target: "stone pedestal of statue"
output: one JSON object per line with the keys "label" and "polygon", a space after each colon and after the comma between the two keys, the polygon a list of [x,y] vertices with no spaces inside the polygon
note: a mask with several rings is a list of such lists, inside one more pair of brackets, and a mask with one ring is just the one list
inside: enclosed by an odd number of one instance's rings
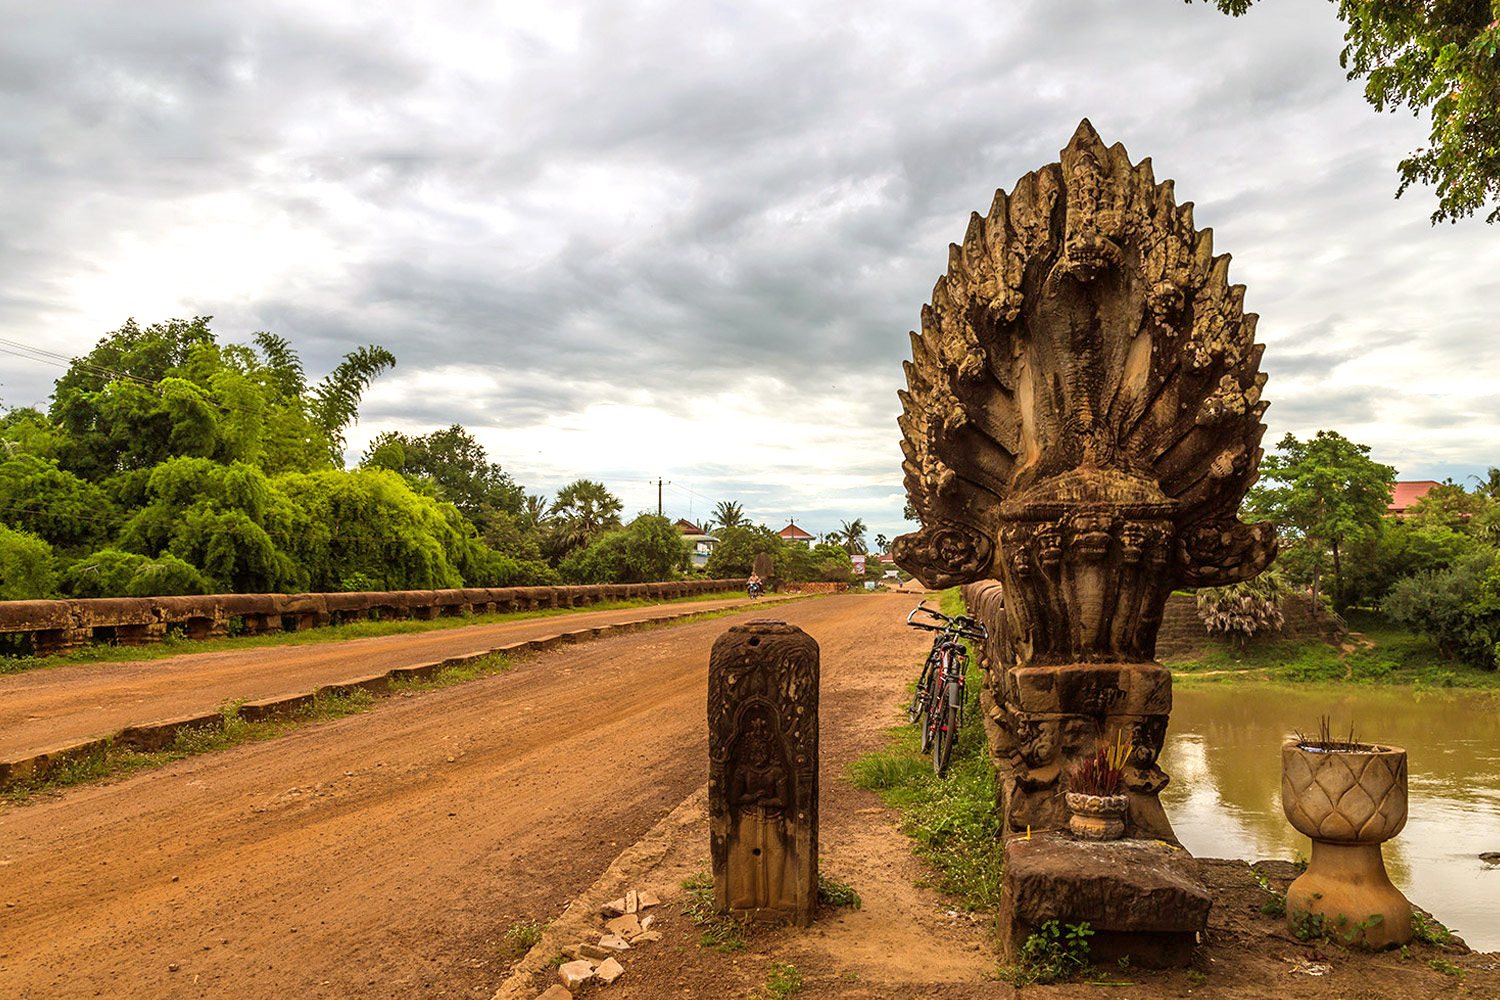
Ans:
{"label": "stone pedestal of statue", "polygon": [[1104,963],[1128,956],[1131,963],[1154,968],[1188,963],[1213,901],[1194,860],[1180,847],[1149,840],[1080,841],[1058,832],[1008,838],[1004,852],[1004,884],[998,922],[1003,950],[1014,958],[1029,936],[1053,919],[1063,926],[1087,923],[1093,933],[1088,939],[1091,960]]}

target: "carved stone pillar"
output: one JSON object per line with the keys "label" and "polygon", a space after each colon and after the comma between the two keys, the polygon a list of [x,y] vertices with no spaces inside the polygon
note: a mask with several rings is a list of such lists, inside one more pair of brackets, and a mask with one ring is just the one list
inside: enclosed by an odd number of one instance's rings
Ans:
{"label": "carved stone pillar", "polygon": [[729,628],[712,646],[709,668],[709,805],[711,852],[717,909],[746,919],[789,920],[804,926],[811,922],[817,903],[817,857],[819,648],[814,640],[796,627],[777,620],[756,620]]}
{"label": "carved stone pillar", "polygon": [[[1168,780],[1157,765],[1171,706],[1171,674],[1153,660],[1164,604],[1174,587],[1228,584],[1253,577],[1275,557],[1275,527],[1240,523],[1237,509],[1257,474],[1265,407],[1254,315],[1242,312],[1244,288],[1227,281],[1228,256],[1214,256],[1211,231],[1195,229],[1191,204],[1176,204],[1172,182],[1156,183],[1149,160],[1133,164],[1122,145],[1105,146],[1085,119],[1059,158],[996,194],[988,216],[974,214],[923,312],[901,396],[905,486],[924,527],[895,541],[895,560],[931,587],[998,579],[1004,602],[986,601],[980,613],[990,628],[984,703],[996,759],[1007,835],[1063,829],[1069,816],[1063,798],[1071,772],[1100,746],[1125,736],[1135,748],[1124,773],[1130,838],[1175,840],[1157,796]],[[1095,930],[1192,934],[1193,927],[1141,926],[1132,904],[1110,908],[1123,922]],[[1063,885],[1052,868],[1071,848],[1042,853],[1032,844],[1039,884]],[[1007,847],[1007,882],[1021,854]],[[1016,925],[1044,914],[1015,911]]]}

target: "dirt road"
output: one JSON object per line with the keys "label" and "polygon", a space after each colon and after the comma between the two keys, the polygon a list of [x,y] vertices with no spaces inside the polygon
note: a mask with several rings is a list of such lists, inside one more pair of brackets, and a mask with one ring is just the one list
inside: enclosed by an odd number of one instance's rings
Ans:
{"label": "dirt road", "polygon": [[195,653],[154,660],[77,664],[0,676],[0,760],[19,757],[39,749],[116,733],[127,726],[212,711],[227,701],[263,699],[311,691],[315,687],[529,639],[608,624],[750,605],[750,600],[740,597],[598,611],[585,611],[483,625],[315,644]]}
{"label": "dirt road", "polygon": [[[110,785],[75,788],[58,798],[0,810],[0,996],[54,1000],[92,996],[186,998],[490,996],[509,962],[498,946],[514,921],[548,921],[630,844],[703,783],[706,771],[705,703],[707,651],[732,618],[608,638],[526,658],[513,671],[459,686],[395,699],[367,713],[301,729],[281,739],[190,759]],[[889,716],[893,688],[922,655],[924,636],[899,626],[912,597],[850,595],[778,607],[773,614],[805,629],[822,645],[824,781],[834,779],[854,753],[874,747]],[[423,637],[462,643],[462,630]],[[379,640],[348,643],[367,650]]]}

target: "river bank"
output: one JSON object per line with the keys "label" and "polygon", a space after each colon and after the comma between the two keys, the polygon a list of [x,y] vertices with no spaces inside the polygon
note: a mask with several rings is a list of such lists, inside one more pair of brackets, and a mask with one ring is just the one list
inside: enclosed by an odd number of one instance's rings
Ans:
{"label": "river bank", "polygon": [[1346,616],[1351,630],[1338,644],[1311,638],[1255,640],[1242,649],[1222,641],[1205,639],[1202,648],[1184,655],[1162,657],[1162,662],[1172,669],[1180,687],[1182,683],[1279,682],[1294,684],[1327,683],[1493,691],[1500,695],[1500,671],[1482,670],[1444,656],[1432,639],[1392,625],[1376,614],[1353,612]]}

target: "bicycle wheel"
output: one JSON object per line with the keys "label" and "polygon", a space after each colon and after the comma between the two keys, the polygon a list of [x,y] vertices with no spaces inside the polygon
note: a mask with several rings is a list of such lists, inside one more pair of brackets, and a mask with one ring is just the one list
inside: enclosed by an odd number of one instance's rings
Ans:
{"label": "bicycle wheel", "polygon": [[932,728],[933,732],[931,750],[935,774],[940,778],[944,776],[948,766],[954,744],[957,738],[959,726],[959,714],[957,709],[947,703],[945,698],[939,693],[939,705]]}
{"label": "bicycle wheel", "polygon": [[932,662],[930,658],[925,664],[908,708],[908,721],[914,723],[925,714],[930,678],[932,674]]}
{"label": "bicycle wheel", "polygon": [[938,671],[934,670],[928,674],[925,686],[919,693],[923,699],[917,722],[920,734],[920,749],[923,754],[927,753],[932,745],[935,721],[939,716],[941,696],[936,683]]}

